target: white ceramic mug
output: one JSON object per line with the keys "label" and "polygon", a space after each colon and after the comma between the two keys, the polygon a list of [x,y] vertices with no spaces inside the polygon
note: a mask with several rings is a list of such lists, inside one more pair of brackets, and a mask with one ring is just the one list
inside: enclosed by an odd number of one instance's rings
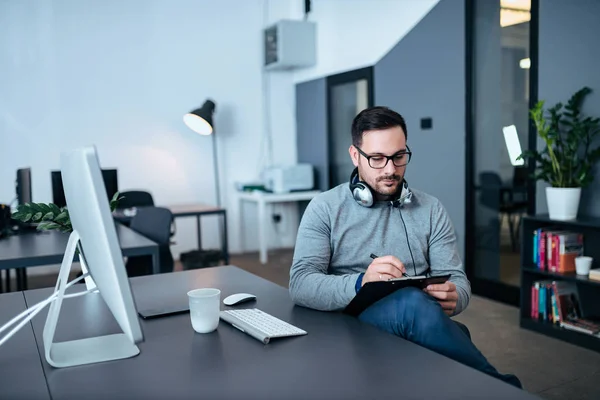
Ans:
{"label": "white ceramic mug", "polygon": [[208,333],[214,331],[217,327],[219,323],[220,303],[220,296],[221,292],[219,289],[209,288],[202,288],[189,291],[188,293],[191,323],[194,330],[199,333]]}
{"label": "white ceramic mug", "polygon": [[580,256],[575,258],[576,271],[577,275],[583,275],[587,276],[588,275],[592,265],[593,258],[588,256]]}

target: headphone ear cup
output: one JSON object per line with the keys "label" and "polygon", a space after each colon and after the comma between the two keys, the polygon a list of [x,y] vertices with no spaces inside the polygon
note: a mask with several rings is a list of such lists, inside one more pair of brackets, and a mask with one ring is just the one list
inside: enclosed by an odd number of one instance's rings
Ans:
{"label": "headphone ear cup", "polygon": [[355,200],[358,204],[367,207],[371,207],[373,204],[373,196],[370,190],[366,185],[361,182],[352,185],[352,193]]}

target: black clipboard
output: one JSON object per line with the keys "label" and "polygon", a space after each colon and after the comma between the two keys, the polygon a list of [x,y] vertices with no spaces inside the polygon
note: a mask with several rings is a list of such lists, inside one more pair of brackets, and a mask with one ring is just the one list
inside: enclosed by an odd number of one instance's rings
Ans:
{"label": "black clipboard", "polygon": [[379,281],[369,282],[362,286],[356,295],[344,310],[345,313],[356,317],[372,304],[382,299],[392,293],[400,289],[407,287],[416,287],[422,289],[431,284],[440,284],[444,283],[452,276],[448,274],[446,275],[434,276],[430,277],[420,276],[391,279],[387,281]]}

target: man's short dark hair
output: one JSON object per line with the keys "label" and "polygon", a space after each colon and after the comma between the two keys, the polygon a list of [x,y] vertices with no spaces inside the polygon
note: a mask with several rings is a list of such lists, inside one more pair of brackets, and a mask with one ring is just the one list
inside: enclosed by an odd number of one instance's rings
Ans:
{"label": "man's short dark hair", "polygon": [[387,107],[380,106],[376,106],[362,110],[354,119],[352,125],[352,144],[359,147],[362,143],[363,134],[365,131],[386,129],[398,126],[401,127],[407,140],[407,130],[405,120],[401,115]]}

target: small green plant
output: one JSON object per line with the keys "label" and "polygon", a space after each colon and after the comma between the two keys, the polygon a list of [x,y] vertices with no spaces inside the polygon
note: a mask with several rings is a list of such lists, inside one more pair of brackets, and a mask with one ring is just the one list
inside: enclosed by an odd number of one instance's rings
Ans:
{"label": "small green plant", "polygon": [[[16,211],[12,215],[12,219],[25,223],[37,223],[37,230],[43,231],[48,230],[58,230],[61,232],[69,233],[73,231],[67,207],[59,207],[52,203],[26,203],[18,206]],[[110,208],[111,212],[116,209],[120,200],[124,198],[117,191],[110,201]]]}
{"label": "small green plant", "polygon": [[545,147],[540,151],[526,151],[521,154],[518,159],[530,159],[536,163],[536,170],[532,178],[548,182],[552,187],[561,188],[582,188],[591,184],[594,178],[593,169],[596,163],[600,158],[600,146],[594,140],[600,132],[600,119],[582,115],[581,107],[585,98],[592,90],[588,87],[584,87],[572,95],[566,105],[559,103],[545,112],[544,107],[544,101],[539,101],[534,108],[530,110],[530,117],[534,122],[538,135],[545,141]]}

